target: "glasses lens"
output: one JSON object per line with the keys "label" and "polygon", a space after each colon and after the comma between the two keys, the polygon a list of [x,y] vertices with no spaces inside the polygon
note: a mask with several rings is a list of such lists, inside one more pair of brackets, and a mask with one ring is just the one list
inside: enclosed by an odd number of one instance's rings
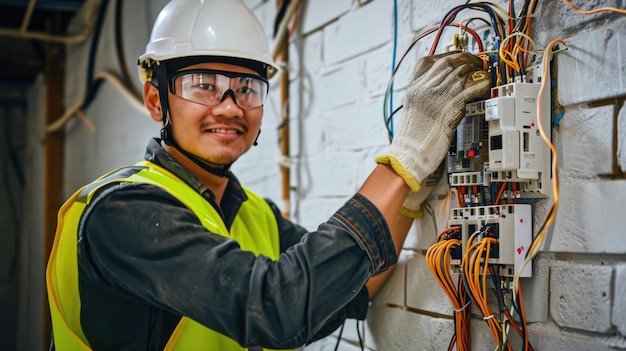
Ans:
{"label": "glasses lens", "polygon": [[268,83],[259,77],[245,74],[226,72],[221,73],[210,71],[191,71],[187,72],[182,72],[176,76],[174,80],[175,94],[180,97],[190,101],[210,106],[218,104],[225,98],[225,95],[229,90],[233,92],[235,103],[242,108],[253,108],[261,106],[265,103],[267,97],[268,87]]}

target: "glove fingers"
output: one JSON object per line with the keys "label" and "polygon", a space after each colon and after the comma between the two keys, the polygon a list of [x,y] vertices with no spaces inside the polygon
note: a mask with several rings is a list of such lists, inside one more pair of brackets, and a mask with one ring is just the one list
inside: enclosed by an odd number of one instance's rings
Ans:
{"label": "glove fingers", "polygon": [[470,101],[477,99],[489,97],[491,86],[490,76],[485,71],[465,70],[467,67],[460,67],[459,69],[462,73],[462,77],[455,77],[449,79],[455,79],[459,86],[455,86],[449,91],[453,94],[449,100],[451,104],[455,104],[451,108],[459,111],[458,115],[444,115],[444,118],[450,118],[448,121],[448,126],[454,130],[465,115],[465,104]]}
{"label": "glove fingers", "polygon": [[[419,87],[427,86],[431,88],[440,89],[440,93],[447,93],[447,95],[454,95],[465,86],[465,81],[464,77],[476,71],[482,71],[482,61],[469,53],[468,56],[464,56],[455,55],[459,60],[444,59],[436,62],[429,71],[425,73],[414,81],[412,85],[416,89],[420,89]],[[479,61],[472,60],[472,58],[476,59]]]}
{"label": "glove fingers", "polygon": [[474,55],[465,52],[461,53],[457,52],[453,52],[446,55],[428,56],[421,62],[421,66],[416,69],[413,81],[412,82],[416,84],[432,86],[431,83],[437,84],[438,83],[454,71],[461,67],[466,67],[466,69],[483,70],[483,61]]}
{"label": "glove fingers", "polygon": [[423,75],[430,70],[433,65],[438,62],[443,60],[444,57],[454,55],[460,53],[455,51],[450,51],[452,52],[448,52],[436,55],[429,56],[425,56],[418,59],[416,66],[414,70],[413,76],[411,82],[415,81],[419,77]]}

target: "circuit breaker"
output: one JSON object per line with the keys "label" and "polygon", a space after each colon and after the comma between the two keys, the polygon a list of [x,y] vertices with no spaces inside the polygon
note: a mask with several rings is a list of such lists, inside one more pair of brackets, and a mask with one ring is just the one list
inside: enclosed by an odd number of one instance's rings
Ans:
{"label": "circuit breaker", "polygon": [[491,179],[495,182],[515,182],[520,184],[521,198],[545,198],[551,196],[550,177],[550,150],[540,134],[538,116],[541,120],[544,130],[550,133],[550,104],[549,89],[544,89],[541,106],[538,106],[538,95],[541,84],[517,82],[499,86],[492,89],[492,98],[485,101],[485,119],[488,123],[489,147],[489,165],[487,170],[491,173]]}
{"label": "circuit breaker", "polygon": [[[451,264],[460,270],[461,260],[470,244],[468,241],[471,235],[476,232],[483,232],[496,238],[498,242],[492,246],[489,261],[489,265],[499,265],[501,276],[513,277],[521,266],[532,243],[532,209],[530,204],[513,204],[509,205],[487,206],[456,208],[452,209],[450,215],[450,227],[459,226],[461,230],[462,251],[452,255]],[[532,277],[532,267],[529,263],[520,274],[521,277]],[[478,236],[474,240],[481,240],[483,236]]]}

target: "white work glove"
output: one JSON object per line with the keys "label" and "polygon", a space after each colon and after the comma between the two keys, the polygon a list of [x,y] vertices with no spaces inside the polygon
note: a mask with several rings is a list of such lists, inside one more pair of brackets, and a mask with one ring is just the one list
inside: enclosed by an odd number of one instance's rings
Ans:
{"label": "white work glove", "polygon": [[454,132],[465,113],[465,104],[470,100],[489,97],[490,85],[489,75],[483,69],[483,61],[470,53],[450,52],[444,54],[423,57],[418,60],[413,76],[405,95],[401,118],[396,127],[396,133],[387,153],[376,158],[377,163],[390,165],[398,175],[402,177],[412,192],[419,191],[421,182],[435,171],[447,153]]}
{"label": "white work glove", "polygon": [[409,192],[401,208],[400,213],[408,217],[416,218],[421,218],[423,214],[422,204],[430,195],[444,174],[446,162],[445,161],[440,163],[438,168],[420,184],[420,189],[417,191],[413,191]]}

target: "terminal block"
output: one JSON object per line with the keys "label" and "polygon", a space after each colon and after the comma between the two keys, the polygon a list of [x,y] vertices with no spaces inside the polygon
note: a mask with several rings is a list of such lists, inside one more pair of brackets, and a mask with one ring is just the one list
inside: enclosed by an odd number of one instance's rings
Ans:
{"label": "terminal block", "polygon": [[[455,208],[451,210],[449,223],[451,227],[456,226],[461,227],[461,255],[453,255],[451,261],[456,270],[460,269],[462,255],[464,255],[469,244],[468,239],[474,232],[482,230],[489,235],[498,239],[498,243],[491,248],[489,264],[500,265],[500,275],[512,277],[520,269],[532,242],[532,204],[513,204],[509,205]],[[521,277],[532,277],[532,266],[528,264],[520,274]],[[482,240],[481,236],[473,240]]]}
{"label": "terminal block", "polygon": [[459,124],[456,130],[448,152],[447,163],[448,161],[448,173],[469,172],[481,172],[483,169],[483,164],[488,161],[488,149],[487,145],[488,137],[488,125],[485,121],[485,100],[475,102],[466,104],[465,116]]}

